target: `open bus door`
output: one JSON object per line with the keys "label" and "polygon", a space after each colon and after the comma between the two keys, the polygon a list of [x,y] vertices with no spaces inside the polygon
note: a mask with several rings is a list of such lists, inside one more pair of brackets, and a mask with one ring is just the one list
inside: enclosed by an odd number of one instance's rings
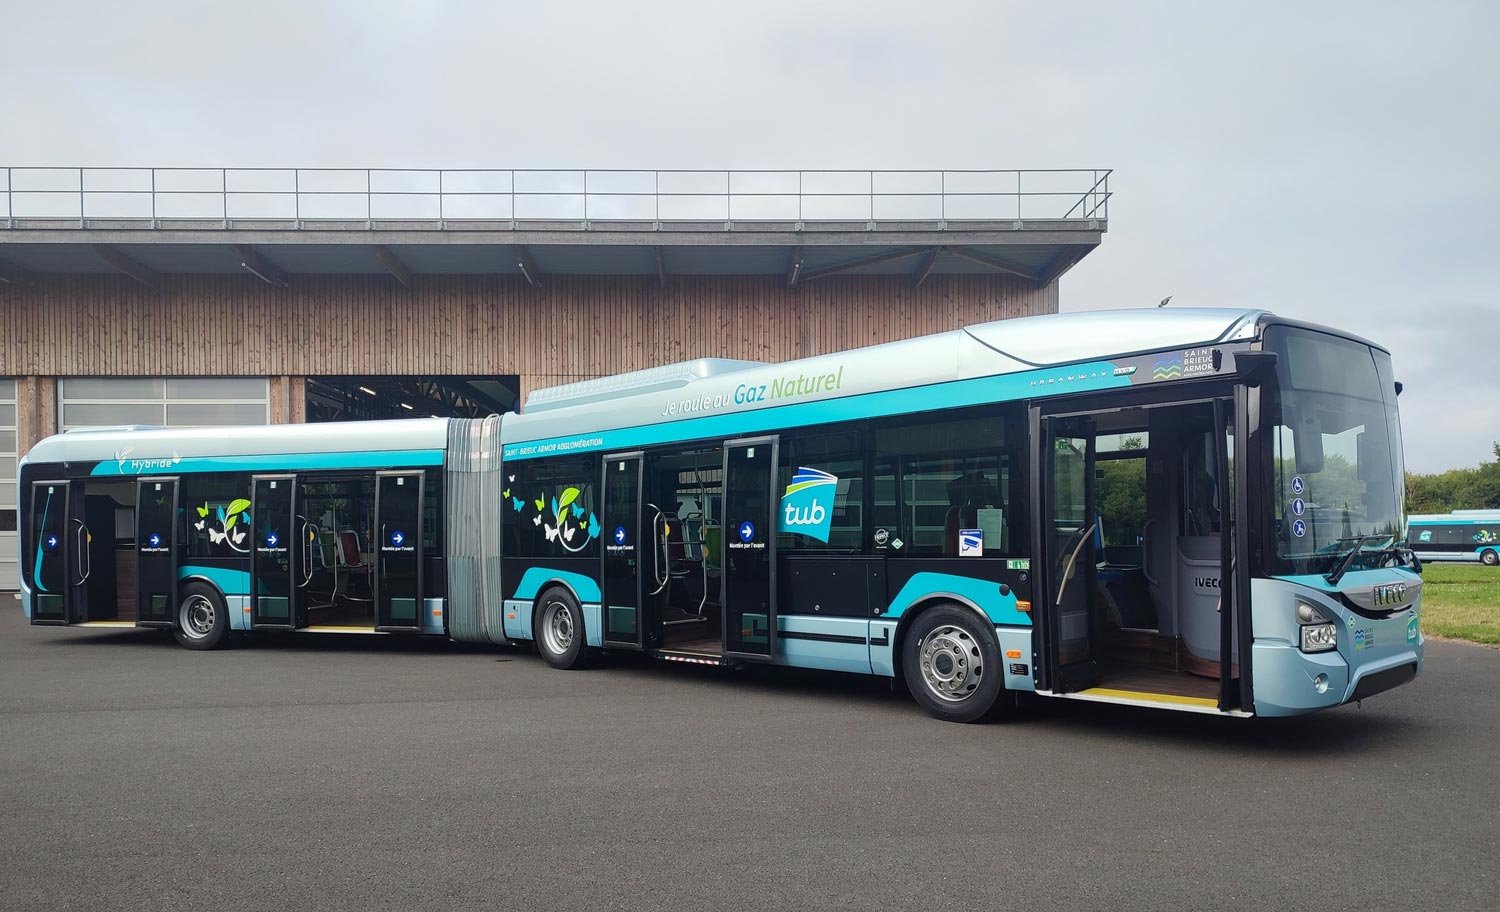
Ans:
{"label": "open bus door", "polygon": [[377,533],[374,583],[376,630],[394,632],[415,632],[421,630],[425,611],[423,533],[425,474],[419,471],[378,471],[376,481],[375,518]]}
{"label": "open bus door", "polygon": [[135,520],[137,599],[137,625],[151,627],[173,627],[177,597],[180,519],[179,515],[177,478],[142,478],[137,485]]}
{"label": "open bus door", "polygon": [[74,581],[87,575],[79,563],[83,559],[76,554],[77,546],[70,533],[73,527],[72,493],[70,481],[36,481],[31,487],[29,534],[28,540],[32,553],[28,555],[33,596],[32,624],[68,624],[75,618],[72,608]]}
{"label": "open bus door", "polygon": [[1053,689],[1076,689],[1089,686],[1100,674],[1094,655],[1094,634],[1089,602],[1095,563],[1094,542],[1097,520],[1094,489],[1095,473],[1095,432],[1092,420],[1082,417],[1044,417],[1041,443],[1043,532],[1046,555],[1042,594],[1051,604],[1050,631],[1056,642],[1055,659],[1060,684]]}
{"label": "open bus door", "polygon": [[641,649],[644,645],[642,558],[642,543],[648,543],[659,560],[660,551],[650,530],[643,529],[643,455],[637,452],[606,456],[603,460],[603,482],[600,519],[603,542],[601,574],[603,601],[603,640],[609,648]]}
{"label": "open bus door", "polygon": [[724,445],[723,493],[724,547],[721,593],[723,616],[723,657],[765,663],[774,659],[776,644],[776,506],[775,485],[777,476],[778,442],[777,436],[731,440]]}
{"label": "open bus door", "polygon": [[252,482],[251,513],[254,530],[251,567],[251,625],[258,629],[291,629],[304,625],[301,593],[311,573],[313,540],[311,531],[297,515],[296,476],[292,475],[254,476]]}

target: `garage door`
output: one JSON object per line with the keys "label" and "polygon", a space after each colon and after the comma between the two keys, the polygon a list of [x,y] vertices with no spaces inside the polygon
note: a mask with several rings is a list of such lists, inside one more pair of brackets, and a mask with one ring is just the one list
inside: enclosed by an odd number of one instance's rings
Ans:
{"label": "garage door", "polygon": [[0,591],[18,589],[17,496],[17,481],[16,384],[14,379],[0,377]]}

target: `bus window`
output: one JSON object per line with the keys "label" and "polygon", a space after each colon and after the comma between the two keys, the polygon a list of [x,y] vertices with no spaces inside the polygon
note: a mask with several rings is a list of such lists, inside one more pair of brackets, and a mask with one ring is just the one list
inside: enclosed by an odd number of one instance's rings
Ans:
{"label": "bus window", "polygon": [[856,431],[799,438],[783,438],[779,485],[783,492],[778,519],[778,547],[789,551],[854,553],[862,551],[864,540],[864,461],[860,435]]}

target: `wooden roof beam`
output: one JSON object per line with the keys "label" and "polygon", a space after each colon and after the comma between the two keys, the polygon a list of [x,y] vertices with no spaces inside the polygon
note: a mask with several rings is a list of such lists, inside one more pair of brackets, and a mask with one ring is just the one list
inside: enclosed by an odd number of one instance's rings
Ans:
{"label": "wooden roof beam", "polygon": [[150,288],[159,287],[161,278],[157,272],[135,261],[117,249],[108,245],[94,244],[90,248],[100,260],[115,270]]}

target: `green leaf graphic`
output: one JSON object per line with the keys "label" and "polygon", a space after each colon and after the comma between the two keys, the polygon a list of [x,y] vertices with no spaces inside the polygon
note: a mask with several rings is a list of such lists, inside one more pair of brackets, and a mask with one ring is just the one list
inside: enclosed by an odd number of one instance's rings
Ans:
{"label": "green leaf graphic", "polygon": [[575,500],[576,500],[580,493],[579,489],[573,487],[569,487],[564,490],[559,501],[559,510],[565,508]]}
{"label": "green leaf graphic", "polygon": [[230,515],[246,511],[251,505],[250,501],[246,499],[235,499],[230,504],[227,511]]}

